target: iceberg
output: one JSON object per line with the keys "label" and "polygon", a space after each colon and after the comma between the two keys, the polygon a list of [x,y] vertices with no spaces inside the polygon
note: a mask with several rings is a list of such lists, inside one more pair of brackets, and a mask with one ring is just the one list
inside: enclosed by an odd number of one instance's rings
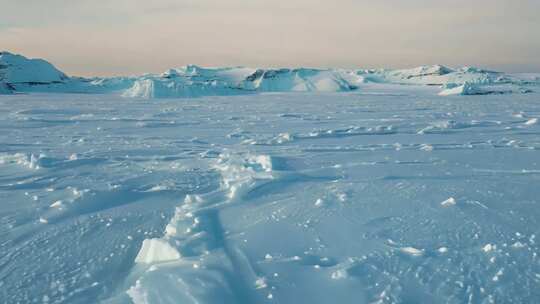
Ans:
{"label": "iceberg", "polygon": [[230,95],[247,94],[257,92],[339,92],[358,89],[355,83],[356,79],[351,80],[349,75],[344,72],[336,70],[302,69],[254,69],[238,67],[234,68],[203,68],[196,66],[187,66],[179,69],[171,69],[159,75],[150,75],[144,76],[134,82],[133,86],[123,93],[123,97],[155,98],[172,97],[193,97],[219,95]]}
{"label": "iceberg", "polygon": [[346,71],[332,70],[325,70],[301,68],[297,69],[285,69],[269,70],[259,69],[254,73],[247,77],[243,83],[244,87],[263,92],[282,92],[286,91],[309,92],[335,92],[356,90],[358,88],[354,82],[360,80],[354,78],[352,82]]}
{"label": "iceberg", "polygon": [[438,94],[439,96],[460,95],[482,95],[505,94],[519,93],[523,94],[530,93],[533,91],[532,90],[523,88],[512,84],[475,84],[466,82],[465,84],[459,85],[452,83],[443,86],[443,90]]}
{"label": "iceberg", "polygon": [[135,76],[101,77],[88,78],[68,76],[48,62],[41,59],[29,59],[21,55],[17,55],[7,52],[0,52],[0,94],[10,94],[16,92],[28,93],[35,92],[66,93],[113,94],[129,98],[151,99],[156,98],[185,98],[211,96],[227,96],[274,92],[345,92],[369,90],[378,84],[421,86],[437,86],[443,88],[439,96],[456,95],[476,95],[514,93],[529,93],[540,84],[540,77],[535,74],[509,74],[472,67],[452,68],[441,65],[429,65],[408,69],[349,69],[281,68],[277,69],[238,67],[202,67],[195,65],[188,65],[178,68],[172,68],[160,74],[147,74]]}
{"label": "iceberg", "polygon": [[435,65],[431,66],[423,66],[411,69],[383,70],[368,71],[367,74],[371,74],[371,78],[379,82],[399,84],[426,85],[440,86],[452,83],[461,85],[467,82],[472,83],[485,83],[506,82],[510,81],[503,73],[490,71],[476,68],[464,67],[456,70],[440,65]]}
{"label": "iceberg", "polygon": [[135,98],[156,98],[179,97],[193,97],[223,95],[237,95],[243,93],[244,90],[239,85],[243,78],[251,72],[251,69],[241,68],[203,68],[193,65],[189,65],[184,67],[176,69],[170,69],[160,75],[145,75],[140,77],[134,81],[132,86],[123,92],[121,96]]}

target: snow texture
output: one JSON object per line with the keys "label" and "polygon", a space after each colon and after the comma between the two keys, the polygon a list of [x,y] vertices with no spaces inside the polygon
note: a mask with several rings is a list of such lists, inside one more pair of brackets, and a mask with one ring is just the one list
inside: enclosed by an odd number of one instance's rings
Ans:
{"label": "snow texture", "polygon": [[[0,278],[0,299],[7,303],[487,303],[536,303],[540,298],[537,286],[540,272],[537,244],[540,188],[531,186],[540,181],[539,93],[517,94],[437,96],[438,87],[371,84],[361,90],[332,93],[325,92],[283,93],[154,100],[123,98],[115,94],[15,94],[0,97]],[[242,82],[244,76],[229,75]]]}

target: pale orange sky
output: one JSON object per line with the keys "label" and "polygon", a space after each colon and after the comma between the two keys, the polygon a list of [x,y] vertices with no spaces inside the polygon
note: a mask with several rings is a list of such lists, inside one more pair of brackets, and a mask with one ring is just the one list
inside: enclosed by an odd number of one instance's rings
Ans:
{"label": "pale orange sky", "polygon": [[243,66],[266,67],[295,66],[361,68],[385,67],[406,67],[436,63],[452,66],[473,65],[507,71],[540,71],[540,0],[454,0],[450,1],[430,0],[337,0],[329,1],[307,0],[95,0],[0,0],[0,49],[49,60],[68,74],[84,76],[139,74],[145,72],[162,72],[168,68],[191,64],[207,66]]}

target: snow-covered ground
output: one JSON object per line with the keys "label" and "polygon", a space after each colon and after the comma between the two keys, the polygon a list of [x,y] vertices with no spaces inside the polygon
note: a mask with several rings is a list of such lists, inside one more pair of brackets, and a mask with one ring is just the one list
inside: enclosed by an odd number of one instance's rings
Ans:
{"label": "snow-covered ground", "polygon": [[540,301],[539,219],[540,215],[540,93],[473,96],[438,96],[440,87],[372,84],[360,90],[337,93],[271,93],[179,99],[133,99],[111,94],[20,94],[0,96],[0,303],[481,303],[534,303]]}

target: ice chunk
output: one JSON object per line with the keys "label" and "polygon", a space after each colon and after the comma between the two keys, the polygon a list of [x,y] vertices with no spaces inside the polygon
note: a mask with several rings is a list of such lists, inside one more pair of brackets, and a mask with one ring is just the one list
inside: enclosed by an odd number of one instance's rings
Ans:
{"label": "ice chunk", "polygon": [[262,277],[258,278],[257,278],[255,282],[255,288],[258,289],[263,289],[268,287],[267,283],[266,278]]}
{"label": "ice chunk", "polygon": [[406,254],[413,256],[421,256],[425,253],[424,252],[423,250],[412,247],[402,247],[404,248],[400,248],[400,251]]}
{"label": "ice chunk", "polygon": [[144,263],[148,264],[160,262],[176,260],[181,257],[178,251],[173,247],[166,241],[162,239],[145,239],[139,252],[135,260],[136,263]]}
{"label": "ice chunk", "polygon": [[437,251],[440,253],[446,253],[448,252],[448,248],[446,247],[440,247]]}
{"label": "ice chunk", "polygon": [[486,251],[486,253],[496,249],[496,245],[488,244],[486,244],[482,249],[485,253]]}
{"label": "ice chunk", "polygon": [[441,202],[441,206],[446,207],[447,207],[451,206],[456,205],[456,200],[452,197],[449,198],[445,200],[446,201]]}
{"label": "ice chunk", "polygon": [[59,208],[63,206],[63,204],[62,200],[59,200],[55,202],[50,205],[51,208]]}
{"label": "ice chunk", "polygon": [[538,124],[538,118],[534,118],[530,119],[526,122],[523,124],[528,125],[533,125]]}

